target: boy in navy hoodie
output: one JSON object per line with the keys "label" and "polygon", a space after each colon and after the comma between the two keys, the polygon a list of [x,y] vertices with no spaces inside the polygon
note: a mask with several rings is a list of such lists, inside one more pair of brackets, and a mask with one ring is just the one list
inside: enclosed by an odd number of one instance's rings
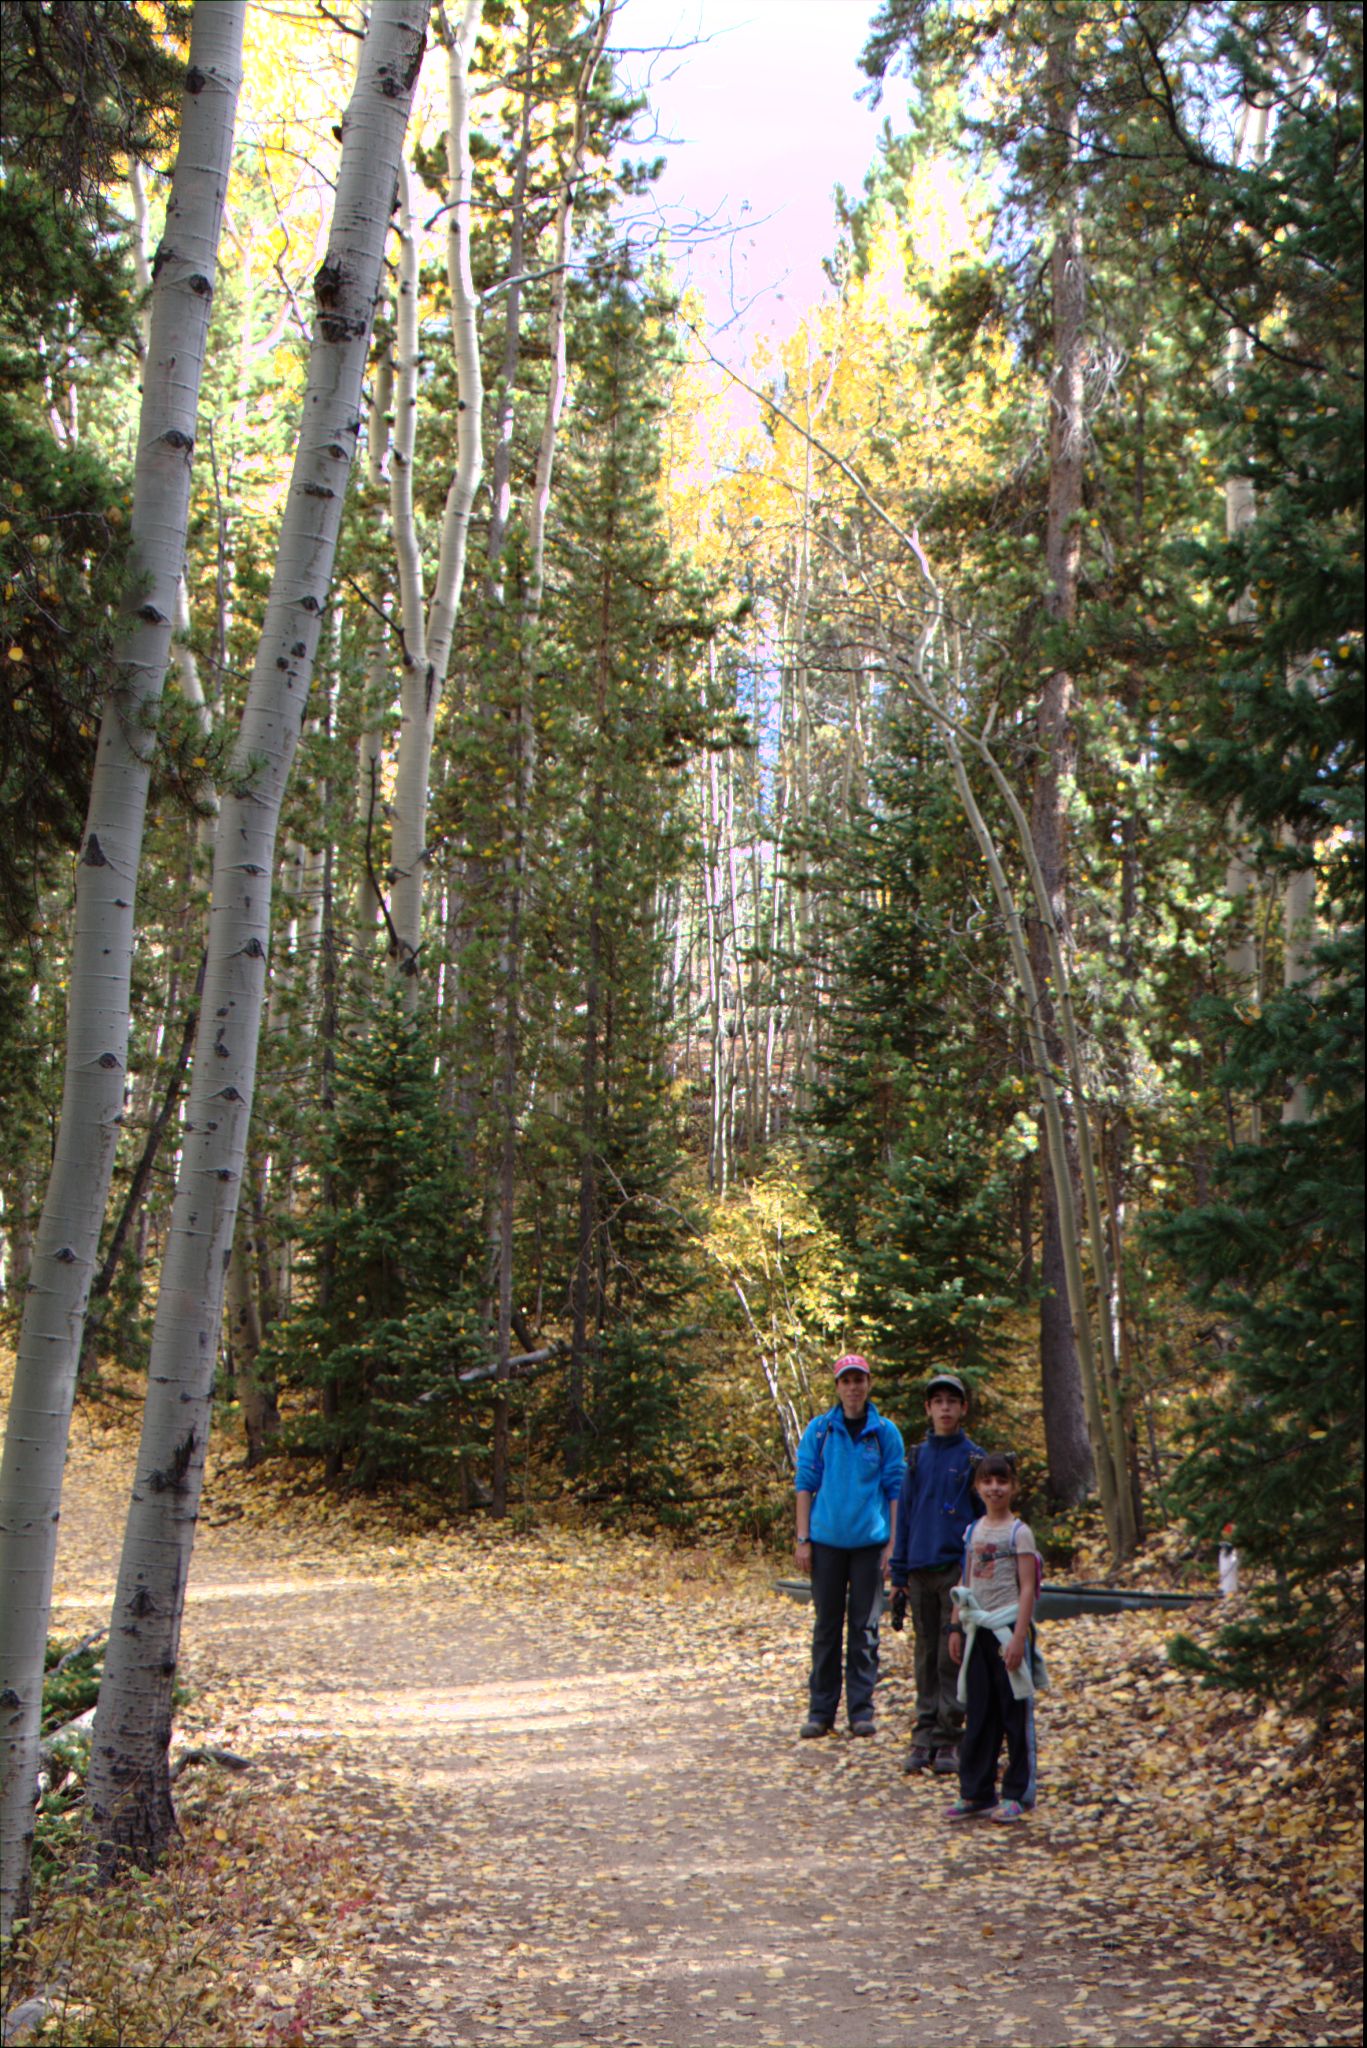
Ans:
{"label": "boy in navy hoodie", "polygon": [[899,1613],[909,1608],[913,1625],[917,1709],[910,1748],[901,1765],[905,1773],[930,1769],[943,1776],[957,1775],[963,1714],[957,1698],[958,1671],[950,1655],[948,1637],[952,1619],[951,1592],[961,1574],[965,1530],[983,1511],[972,1485],[972,1460],[982,1454],[963,1429],[969,1398],[964,1382],[951,1372],[935,1373],[925,1388],[925,1405],[930,1427],[924,1440],[909,1456],[901,1493],[891,1564],[894,1627],[900,1625]]}

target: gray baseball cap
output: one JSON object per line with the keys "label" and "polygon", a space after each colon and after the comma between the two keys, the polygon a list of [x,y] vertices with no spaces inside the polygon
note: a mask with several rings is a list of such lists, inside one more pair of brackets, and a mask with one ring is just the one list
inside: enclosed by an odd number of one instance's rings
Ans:
{"label": "gray baseball cap", "polygon": [[966,1403],[970,1400],[968,1390],[962,1379],[952,1373],[942,1372],[932,1376],[925,1388],[925,1396],[927,1400],[938,1391],[947,1391],[956,1395]]}

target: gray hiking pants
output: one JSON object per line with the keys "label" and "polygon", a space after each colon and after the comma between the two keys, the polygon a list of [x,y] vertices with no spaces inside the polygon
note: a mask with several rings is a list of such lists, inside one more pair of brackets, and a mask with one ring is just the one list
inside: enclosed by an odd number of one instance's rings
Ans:
{"label": "gray hiking pants", "polygon": [[961,1567],[957,1564],[948,1567],[910,1571],[906,1591],[914,1635],[914,1658],[917,1701],[912,1743],[935,1751],[958,1744],[965,1717],[957,1699],[958,1671],[949,1654],[948,1633],[952,1613],[951,1590],[960,1581]]}

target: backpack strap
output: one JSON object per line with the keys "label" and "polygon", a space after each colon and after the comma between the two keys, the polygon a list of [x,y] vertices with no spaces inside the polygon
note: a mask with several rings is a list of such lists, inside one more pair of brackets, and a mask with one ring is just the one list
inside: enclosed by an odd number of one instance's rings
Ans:
{"label": "backpack strap", "polygon": [[837,1404],[819,1420],[815,1445],[815,1449],[818,1469],[817,1484],[813,1491],[818,1491],[824,1475],[824,1451],[826,1439],[838,1416],[844,1413]]}
{"label": "backpack strap", "polygon": [[[1034,1554],[1036,1592],[1037,1596],[1043,1583],[1043,1561],[1037,1549]],[[1023,1525],[1019,1517],[1013,1519],[1010,1549],[1014,1556],[1016,1552],[1018,1533]]]}

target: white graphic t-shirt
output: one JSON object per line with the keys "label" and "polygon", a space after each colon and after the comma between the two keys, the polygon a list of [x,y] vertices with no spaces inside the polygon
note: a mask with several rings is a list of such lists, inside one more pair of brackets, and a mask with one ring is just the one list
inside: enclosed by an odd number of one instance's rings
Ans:
{"label": "white graphic t-shirt", "polygon": [[972,1526],[968,1548],[968,1585],[984,1610],[992,1610],[1012,1605],[1019,1598],[1018,1559],[1023,1556],[1035,1556],[1038,1546],[1028,1525],[1016,1519],[993,1528],[983,1517]]}

